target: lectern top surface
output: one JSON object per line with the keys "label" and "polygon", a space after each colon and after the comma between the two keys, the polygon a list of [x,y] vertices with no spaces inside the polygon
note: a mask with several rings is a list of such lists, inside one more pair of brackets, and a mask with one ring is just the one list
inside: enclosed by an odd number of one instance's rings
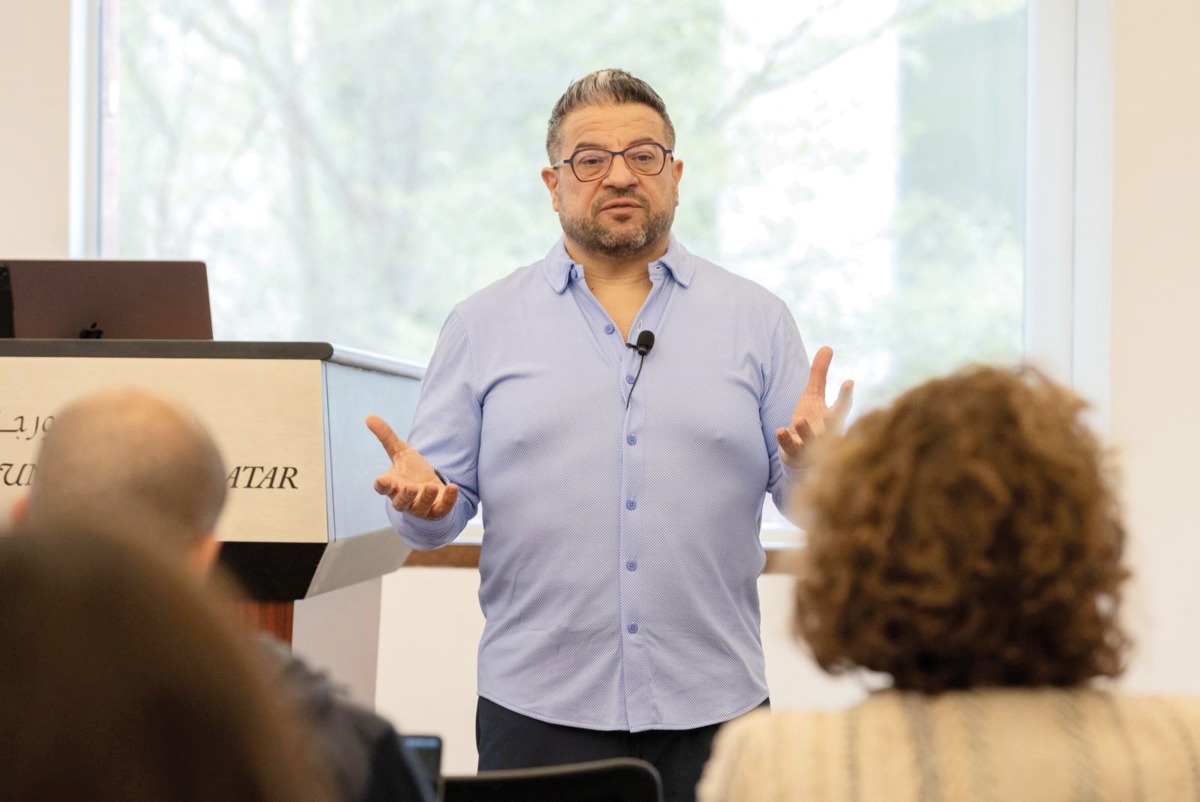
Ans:
{"label": "lectern top surface", "polygon": [[321,342],[206,341],[174,340],[118,340],[0,339],[0,357],[64,357],[162,359],[258,359],[331,360],[336,353],[332,344]]}

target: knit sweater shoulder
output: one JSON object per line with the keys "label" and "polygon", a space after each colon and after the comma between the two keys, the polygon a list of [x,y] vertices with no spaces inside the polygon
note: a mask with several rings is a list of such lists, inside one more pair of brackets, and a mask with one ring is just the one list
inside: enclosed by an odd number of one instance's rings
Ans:
{"label": "knit sweater shoulder", "polygon": [[752,713],[722,727],[698,789],[700,802],[790,800],[817,802],[997,802],[1001,801],[1048,802],[1076,799],[1119,802],[1177,802],[1200,799],[1200,698],[1135,696],[1093,690],[1033,689],[991,689],[931,696],[893,691],[878,693],[850,709],[835,712],[797,711]]}

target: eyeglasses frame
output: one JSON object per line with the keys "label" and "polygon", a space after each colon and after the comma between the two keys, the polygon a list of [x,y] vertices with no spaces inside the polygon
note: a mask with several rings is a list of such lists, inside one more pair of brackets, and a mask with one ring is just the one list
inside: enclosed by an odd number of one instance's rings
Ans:
{"label": "eyeglasses frame", "polygon": [[[588,183],[601,180],[609,174],[617,156],[624,158],[626,153],[630,150],[649,145],[657,147],[663,154],[663,161],[658,171],[651,173],[643,173],[636,170],[626,161],[626,165],[631,172],[639,176],[652,177],[660,175],[665,168],[668,158],[673,160],[673,149],[669,149],[656,141],[649,141],[634,144],[622,150],[617,151],[596,147],[587,147],[576,150],[570,157],[551,164],[550,168],[555,169],[569,165],[575,178],[582,183]],[[593,178],[585,179],[579,177],[575,169],[574,160],[579,153],[596,151],[608,153],[611,157],[608,167],[603,173]]]}

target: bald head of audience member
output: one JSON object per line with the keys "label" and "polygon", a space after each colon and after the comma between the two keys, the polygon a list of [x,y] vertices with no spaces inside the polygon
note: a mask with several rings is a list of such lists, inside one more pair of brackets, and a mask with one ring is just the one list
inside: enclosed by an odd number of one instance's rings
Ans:
{"label": "bald head of audience member", "polygon": [[17,503],[13,517],[18,529],[23,526],[114,535],[145,533],[160,545],[184,557],[195,569],[207,569],[215,559],[219,545],[214,531],[226,498],[225,470],[221,454],[206,428],[192,413],[162,395],[138,387],[103,390],[78,399],[57,413],[38,454],[36,472],[29,494]]}

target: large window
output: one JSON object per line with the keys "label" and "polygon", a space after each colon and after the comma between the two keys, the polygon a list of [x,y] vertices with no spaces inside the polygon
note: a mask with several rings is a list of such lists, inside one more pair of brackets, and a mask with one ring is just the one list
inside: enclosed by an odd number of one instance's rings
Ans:
{"label": "large window", "polygon": [[675,231],[690,249],[766,285],[789,301],[809,346],[834,345],[836,379],[856,378],[858,410],[880,403],[923,378],[974,359],[1013,360],[1022,355],[1027,9],[1019,0],[788,0],[636,0],[579,6],[544,0],[443,0],[439,2],[308,0],[102,0],[98,253],[106,257],[203,259],[209,266],[216,336],[223,339],[323,340],[423,363],[451,306],[465,294],[543,255],[560,231],[539,176],[548,110],[570,80],[598,67],[621,66],[648,80],[666,99],[678,132],[677,152],[686,165]]}

